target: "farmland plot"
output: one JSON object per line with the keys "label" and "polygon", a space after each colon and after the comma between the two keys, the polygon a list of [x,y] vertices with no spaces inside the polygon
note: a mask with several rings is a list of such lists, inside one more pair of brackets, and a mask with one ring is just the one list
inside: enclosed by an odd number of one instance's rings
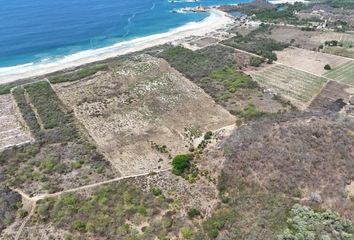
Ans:
{"label": "farmland plot", "polygon": [[32,138],[29,133],[30,132],[25,131],[25,126],[20,123],[17,116],[16,117],[15,104],[11,96],[12,95],[2,95],[0,98],[0,150],[11,146],[16,145],[22,144],[30,142]]}
{"label": "farmland plot", "polygon": [[339,82],[354,86],[354,61],[350,61],[348,62],[343,64],[333,69],[323,76],[327,76],[326,77],[334,80]]}
{"label": "farmland plot", "polygon": [[298,70],[282,65],[276,65],[265,69],[258,72],[252,72],[253,79],[258,82],[262,85],[283,96],[288,99],[296,106],[302,109],[306,107],[308,102],[320,91],[323,86],[327,81],[325,78],[320,77]]}
{"label": "farmland plot", "polygon": [[333,68],[341,65],[347,62],[348,59],[338,56],[331,55],[298,48],[290,48],[292,47],[284,49],[283,51],[277,51],[276,53],[278,58],[277,62],[282,64],[296,68],[317,75],[322,75],[328,71],[324,69],[325,64],[329,64]]}

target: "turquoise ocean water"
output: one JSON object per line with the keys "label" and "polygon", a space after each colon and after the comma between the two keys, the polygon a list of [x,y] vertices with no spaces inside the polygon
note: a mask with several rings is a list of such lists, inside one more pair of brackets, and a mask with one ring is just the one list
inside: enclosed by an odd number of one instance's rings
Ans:
{"label": "turquoise ocean water", "polygon": [[174,28],[182,26],[190,22],[198,22],[207,17],[208,13],[173,13],[173,11],[185,7],[191,7],[201,5],[219,5],[229,3],[247,2],[250,0],[201,0],[197,2],[190,0],[172,1],[164,0],[39,0],[13,0],[9,1],[1,1],[0,10],[0,68],[31,63],[49,62],[56,59],[85,50],[96,49],[112,45],[116,43],[154,34],[166,32]]}

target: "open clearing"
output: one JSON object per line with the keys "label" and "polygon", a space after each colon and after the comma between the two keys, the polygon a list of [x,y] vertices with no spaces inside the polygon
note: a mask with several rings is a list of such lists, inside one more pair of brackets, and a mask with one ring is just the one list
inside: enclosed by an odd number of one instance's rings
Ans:
{"label": "open clearing", "polygon": [[16,145],[24,144],[32,141],[33,139],[28,131],[25,130],[24,124],[20,122],[15,110],[16,106],[11,95],[7,94],[9,95],[4,95],[0,96],[0,151],[8,147]]}
{"label": "open clearing", "polygon": [[328,72],[324,68],[325,65],[328,64],[333,68],[348,62],[348,59],[319,52],[316,52],[304,49],[296,48],[290,48],[292,47],[284,49],[283,51],[277,51],[276,53],[278,58],[277,62],[289,66],[291,66],[316,75],[322,75]]}
{"label": "open clearing", "polygon": [[350,85],[354,86],[354,61],[349,61],[333,69],[324,75],[325,76],[336,81],[344,83]]}
{"label": "open clearing", "polygon": [[260,84],[285,97],[290,100],[293,104],[301,109],[306,108],[307,103],[320,91],[323,86],[327,81],[326,79],[282,65],[278,64],[273,66],[272,66],[256,72],[251,72],[253,79],[260,83]]}
{"label": "open clearing", "polygon": [[176,154],[188,151],[192,137],[196,137],[208,130],[214,130],[234,123],[235,119],[232,115],[218,105],[202,90],[196,86],[171,67],[164,60],[155,58],[148,55],[141,55],[111,66],[111,71],[98,73],[93,76],[79,81],[55,85],[55,90],[67,106],[72,108],[76,116],[84,125],[103,153],[119,171],[126,175],[149,172],[170,166],[170,158]]}

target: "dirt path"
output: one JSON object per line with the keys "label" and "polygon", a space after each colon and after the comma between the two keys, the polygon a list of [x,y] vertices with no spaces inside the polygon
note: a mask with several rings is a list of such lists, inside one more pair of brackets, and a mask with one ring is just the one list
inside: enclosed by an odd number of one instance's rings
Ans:
{"label": "dirt path", "polygon": [[24,228],[27,223],[35,212],[36,204],[36,202],[34,202],[32,206],[31,210],[27,217],[26,216],[22,223],[16,234],[14,239],[16,240],[20,240],[19,239]]}
{"label": "dirt path", "polygon": [[242,50],[237,48],[222,44],[223,43],[217,43],[217,44],[227,48],[229,48],[239,52],[244,53],[248,55],[249,55],[259,58],[265,58],[261,56],[253,53]]}

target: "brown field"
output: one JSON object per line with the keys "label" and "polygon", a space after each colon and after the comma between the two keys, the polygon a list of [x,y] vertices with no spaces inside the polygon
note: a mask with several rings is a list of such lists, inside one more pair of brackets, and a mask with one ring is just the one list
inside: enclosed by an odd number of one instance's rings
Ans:
{"label": "brown field", "polygon": [[282,51],[276,52],[278,58],[277,62],[289,66],[311,73],[315,75],[322,75],[328,72],[324,68],[325,65],[328,64],[333,68],[348,62],[348,59],[337,56],[326,54],[320,52],[316,52],[304,49],[296,48],[287,48]]}
{"label": "brown field", "polygon": [[[232,115],[218,105],[202,90],[196,86],[171,67],[163,60],[146,55],[141,55],[112,66],[113,70],[109,72],[99,73],[89,78],[74,82],[55,85],[55,90],[66,105],[73,109],[76,116],[83,124],[96,142],[99,148],[118,170],[125,175],[155,171],[163,168],[170,167],[170,157],[176,154],[187,151],[191,145],[191,136],[195,137],[208,130],[214,130],[234,123],[235,119]],[[168,148],[166,152],[158,149],[164,145]]]}
{"label": "brown field", "polygon": [[276,27],[272,29],[271,34],[267,37],[270,37],[281,42],[291,43],[292,45],[311,50],[316,49],[321,45],[323,45],[327,41],[335,40],[340,41],[352,38],[353,36],[349,34],[334,32],[310,31],[303,31],[299,28],[289,27],[283,27]]}
{"label": "brown field", "polygon": [[328,110],[338,112],[344,112],[349,114],[354,115],[352,111],[354,107],[351,103],[350,99],[354,97],[354,88],[344,84],[337,82],[333,81],[329,81],[318,96],[310,103],[309,109],[321,110],[324,111]]}
{"label": "brown field", "polygon": [[16,106],[10,94],[0,96],[0,151],[11,146],[24,144],[32,141],[34,139],[30,135],[29,131],[25,130],[25,124],[19,121],[18,115],[16,110]]}

